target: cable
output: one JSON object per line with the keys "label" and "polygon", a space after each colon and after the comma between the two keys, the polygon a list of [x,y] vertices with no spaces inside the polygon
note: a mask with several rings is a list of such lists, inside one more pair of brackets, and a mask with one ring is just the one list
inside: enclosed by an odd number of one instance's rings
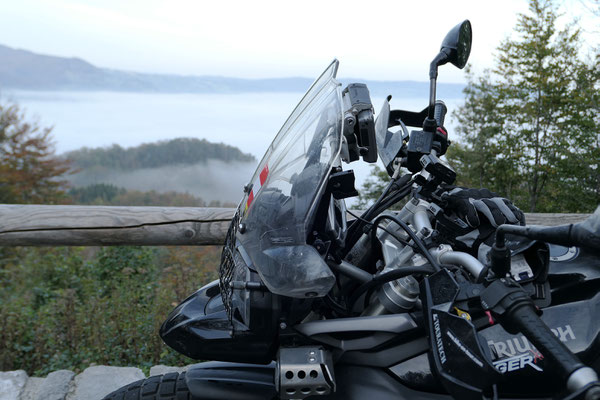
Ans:
{"label": "cable", "polygon": [[414,232],[410,229],[406,223],[392,215],[385,214],[378,216],[373,223],[376,227],[380,221],[384,219],[389,219],[397,224],[402,227],[415,243],[421,252],[427,259],[436,272],[441,270],[441,268],[437,262],[423,243],[421,239],[418,238]]}
{"label": "cable", "polygon": [[[398,179],[393,179],[373,205],[363,216],[365,219],[370,220],[381,212],[390,207],[395,202],[390,202],[390,200],[397,198],[399,193],[402,192],[400,199],[410,192],[411,187],[412,175],[407,173]],[[388,197],[388,195],[394,185],[398,188],[391,194]]]}
{"label": "cable", "polygon": [[[383,211],[388,208],[396,202],[400,200],[410,193],[412,175],[408,174],[403,176],[396,180],[392,180],[384,190],[382,194],[373,205],[366,210],[349,228],[346,243],[344,257],[352,248],[356,243],[362,234],[362,228],[364,227],[365,221],[370,221],[373,217],[378,215]],[[391,194],[389,193],[393,187],[397,185],[398,189]]]}
{"label": "cable", "polygon": [[409,186],[403,188],[403,190],[397,192],[392,195],[387,199],[379,205],[379,206],[373,213],[374,215],[378,215],[395,204],[400,201],[405,197],[411,192],[411,187]]}
{"label": "cable", "polygon": [[347,304],[349,304],[349,310],[352,310],[356,302],[361,295],[373,288],[374,289],[388,282],[399,279],[406,276],[414,274],[425,274],[435,272],[430,266],[404,266],[382,274],[374,276],[372,280],[359,286],[350,298]]}
{"label": "cable", "polygon": [[[386,228],[381,226],[377,226],[377,228],[382,230],[387,233],[391,236],[393,237],[402,244],[404,245],[408,245],[409,244],[405,239],[400,237],[396,233],[391,231]],[[369,221],[365,220],[359,216],[358,216],[350,211],[347,211],[349,214],[360,220],[366,225],[373,225],[373,223]],[[376,232],[376,229],[372,229],[372,232]]]}

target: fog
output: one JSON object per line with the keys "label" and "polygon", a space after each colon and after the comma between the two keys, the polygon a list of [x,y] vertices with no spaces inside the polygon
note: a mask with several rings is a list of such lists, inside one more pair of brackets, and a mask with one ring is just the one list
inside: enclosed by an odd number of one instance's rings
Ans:
{"label": "fog", "polygon": [[221,161],[211,160],[206,163],[201,163],[193,165],[173,165],[157,168],[148,168],[125,171],[108,168],[96,168],[83,171],[68,177],[73,186],[84,186],[97,183],[108,183],[131,190],[166,192],[170,191],[185,192],[201,198],[207,202],[214,200],[222,202],[235,203],[239,202],[243,194],[243,188],[249,181],[256,167],[255,162],[236,162],[228,163]]}

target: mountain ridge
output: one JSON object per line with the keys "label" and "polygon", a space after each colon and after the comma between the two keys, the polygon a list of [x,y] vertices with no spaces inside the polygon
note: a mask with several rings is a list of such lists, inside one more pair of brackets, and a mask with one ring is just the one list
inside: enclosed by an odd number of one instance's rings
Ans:
{"label": "mountain ridge", "polygon": [[[251,79],[204,75],[185,75],[145,73],[98,67],[79,57],[62,57],[35,53],[28,50],[11,48],[0,44],[0,88],[29,90],[66,91],[102,91],[168,93],[233,93],[256,92],[305,92],[314,79],[300,77]],[[342,83],[357,82],[366,83],[372,94],[384,96],[393,91],[401,94],[395,96],[406,97],[427,96],[430,83],[410,80],[392,81],[377,81],[349,78],[339,79]],[[440,96],[453,98],[462,97],[463,84],[447,83],[440,83],[437,88]]]}

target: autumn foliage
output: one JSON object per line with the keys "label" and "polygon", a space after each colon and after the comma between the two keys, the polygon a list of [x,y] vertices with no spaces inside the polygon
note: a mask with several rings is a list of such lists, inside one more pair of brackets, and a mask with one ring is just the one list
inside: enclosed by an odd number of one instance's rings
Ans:
{"label": "autumn foliage", "polygon": [[37,124],[26,121],[22,112],[16,104],[0,104],[0,203],[35,203],[54,204],[64,201],[66,183],[61,177],[69,168],[69,163],[54,156],[54,152],[50,136],[51,128],[40,128]]}

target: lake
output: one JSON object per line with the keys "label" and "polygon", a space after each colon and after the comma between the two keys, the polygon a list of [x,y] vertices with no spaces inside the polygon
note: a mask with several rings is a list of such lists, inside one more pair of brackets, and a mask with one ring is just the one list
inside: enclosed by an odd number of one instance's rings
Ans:
{"label": "lake", "polygon": [[[124,147],[134,146],[144,143],[181,137],[192,137],[229,144],[255,156],[259,160],[277,132],[304,93],[190,94],[138,93],[106,92],[54,92],[6,90],[2,92],[2,101],[15,101],[23,107],[28,118],[38,119],[40,126],[53,126],[52,133],[57,154],[83,147],[98,147],[118,144]],[[427,93],[421,98],[400,98],[392,100],[392,108],[401,108],[417,111],[423,109],[427,102]],[[364,163],[355,162],[347,166],[355,171],[359,187],[368,175],[370,168]],[[450,113],[463,99],[444,99]],[[373,97],[376,112],[384,101],[384,97]],[[241,177],[249,181],[252,170],[240,171]]]}

